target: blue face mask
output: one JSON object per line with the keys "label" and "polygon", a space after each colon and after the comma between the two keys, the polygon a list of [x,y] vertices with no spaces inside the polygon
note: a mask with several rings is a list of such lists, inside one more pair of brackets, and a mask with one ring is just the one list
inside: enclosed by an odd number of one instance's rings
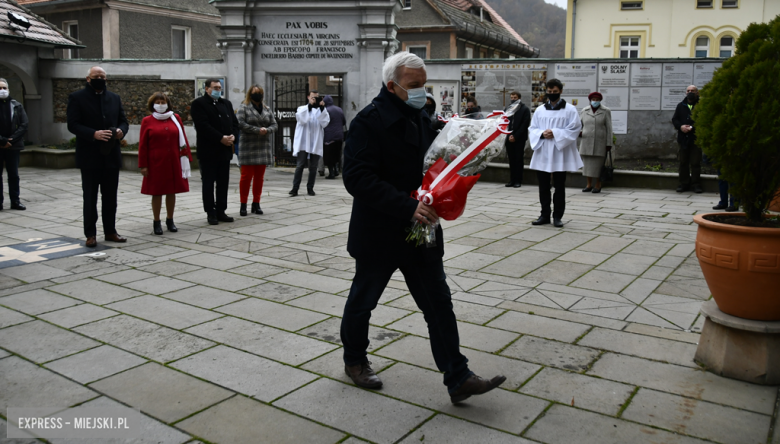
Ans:
{"label": "blue face mask", "polygon": [[591,103],[592,107],[596,108],[599,107],[601,102],[599,101],[591,101]]}
{"label": "blue face mask", "polygon": [[424,87],[415,88],[408,90],[404,88],[397,83],[395,83],[395,87],[396,86],[402,89],[407,92],[408,98],[405,102],[407,105],[415,109],[422,109],[426,103],[427,99],[426,92]]}
{"label": "blue face mask", "polygon": [[219,99],[221,96],[221,91],[215,90],[213,88],[210,94],[213,99]]}

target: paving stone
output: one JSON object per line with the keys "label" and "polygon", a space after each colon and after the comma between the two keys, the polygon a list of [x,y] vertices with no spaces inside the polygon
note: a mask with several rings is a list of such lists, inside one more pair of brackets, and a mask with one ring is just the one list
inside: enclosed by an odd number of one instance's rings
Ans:
{"label": "paving stone", "polygon": [[34,321],[13,326],[0,330],[0,343],[4,348],[35,362],[42,363],[56,359],[100,345],[98,342],[54,326],[42,321]]}
{"label": "paving stone", "polygon": [[566,444],[575,442],[579,444],[615,444],[638,443],[691,444],[703,444],[703,441],[626,421],[561,405],[553,405],[524,435],[529,438],[552,444]]}
{"label": "paving stone", "polygon": [[701,334],[692,333],[653,326],[635,323],[631,323],[623,330],[627,332],[667,339],[695,344],[698,344],[701,337]]}
{"label": "paving stone", "polygon": [[280,284],[272,282],[266,283],[242,290],[241,293],[246,295],[279,302],[285,302],[313,292],[312,290]]}
{"label": "paving stone", "polygon": [[[434,412],[335,381],[327,379],[320,379],[274,402],[273,405],[335,428],[378,443],[394,443],[415,427],[431,416]],[[371,405],[371,415],[366,414],[365,406]],[[442,385],[441,390],[446,393]]]}
{"label": "paving stone", "polygon": [[532,442],[519,437],[515,436],[448,416],[439,414],[404,439],[400,444],[416,444],[422,442],[429,444],[448,444],[460,442],[502,444],[532,444]]}
{"label": "paving stone", "polygon": [[501,275],[514,277],[523,276],[553,260],[557,258],[560,254],[540,251],[523,250],[517,253],[491,265],[481,270],[486,273],[492,273]]}
{"label": "paving stone", "polygon": [[[517,334],[493,328],[481,326],[458,321],[458,329],[461,347],[463,346],[489,352],[494,352],[502,348],[517,338]],[[415,313],[387,326],[388,328],[414,334],[426,338],[428,337],[428,328],[422,313]]]}
{"label": "paving stone", "polygon": [[298,444],[303,442],[317,444],[334,444],[341,441],[345,435],[341,432],[331,429],[256,401],[239,396],[236,396],[209,408],[177,424],[179,428],[213,442],[228,444],[259,443]]}
{"label": "paving stone", "polygon": [[546,251],[556,253],[565,253],[591,240],[597,236],[577,233],[563,232],[562,233],[543,241],[533,246],[529,247],[529,249],[534,250]]}
{"label": "paving stone", "polygon": [[261,284],[265,281],[227,272],[209,269],[207,268],[175,276],[179,279],[228,291],[238,291]]}
{"label": "paving stone", "polygon": [[336,348],[334,345],[301,335],[287,332],[274,328],[231,317],[226,317],[190,328],[187,332],[255,354],[288,364],[297,366]]}
{"label": "paving stone", "polygon": [[[335,316],[342,316],[346,301],[345,297],[318,292],[291,301],[287,304]],[[385,305],[378,305],[371,313],[370,323],[374,325],[385,325],[395,321],[409,314],[410,311]]]}
{"label": "paving stone", "polygon": [[557,340],[565,342],[572,342],[586,332],[591,326],[561,320],[548,318],[543,316],[533,315],[511,311],[508,312],[496,319],[490,322],[487,326]]}
{"label": "paving stone", "polygon": [[[562,306],[561,306],[543,294],[536,290],[532,290],[523,296],[517,299],[517,302],[536,305],[556,309],[563,308],[567,308]],[[580,299],[577,297],[575,297],[575,301]]]}
{"label": "paving stone", "polygon": [[123,371],[147,362],[145,359],[110,346],[105,345],[50,362],[44,365],[48,368],[83,384],[89,383]]}
{"label": "paving stone", "polygon": [[142,412],[146,413],[165,422],[172,422],[183,418],[229,397],[233,395],[232,392],[154,363],[149,363],[99,381],[91,385],[97,390],[132,407],[140,408]]}
{"label": "paving stone", "polygon": [[231,269],[229,272],[244,275],[255,278],[262,278],[284,272],[287,270],[283,268],[261,263],[254,263]]}
{"label": "paving stone", "polygon": [[157,295],[179,290],[192,286],[192,283],[164,276],[157,276],[152,278],[129,283],[124,285],[125,287],[134,289],[146,293]]}
{"label": "paving stone", "polygon": [[606,236],[600,236],[578,247],[577,250],[612,255],[622,250],[631,244],[635,240],[631,239],[621,238]]}
{"label": "paving stone", "polygon": [[120,314],[116,312],[105,308],[90,304],[85,303],[79,305],[43,314],[38,316],[39,318],[60,326],[66,328],[71,328],[88,323],[114,316]]}
{"label": "paving stone", "polygon": [[643,278],[638,278],[621,291],[619,295],[636,304],[640,304],[661,284],[661,280],[654,280]]}
{"label": "paving stone", "polygon": [[251,264],[251,262],[244,260],[232,258],[211,253],[202,253],[177,259],[176,261],[222,271]]}
{"label": "paving stone", "polygon": [[724,443],[765,443],[771,421],[769,416],[688,398],[641,388],[634,397],[628,407],[623,413],[622,418],[680,433]]}
{"label": "paving stone", "polygon": [[137,291],[91,279],[87,279],[49,287],[49,290],[89,302],[98,305],[103,305],[141,295],[142,293]]}
{"label": "paving stone", "polygon": [[575,280],[593,268],[593,266],[555,260],[524,276],[528,279],[541,281],[549,283],[562,284],[567,284]]}
{"label": "paving stone", "polygon": [[635,255],[649,256],[659,258],[665,254],[676,245],[672,243],[654,241],[638,240],[623,250],[622,253],[634,254]]}
{"label": "paving stone", "polygon": [[609,415],[616,415],[621,407],[629,397],[634,390],[633,386],[628,385],[552,368],[545,368],[520,389],[520,392],[546,399]]}
{"label": "paving stone", "polygon": [[681,297],[685,297],[693,299],[706,300],[710,298],[711,293],[706,283],[703,279],[671,276],[654,291],[657,293]]}
{"label": "paving stone", "polygon": [[611,257],[609,254],[590,252],[578,250],[572,250],[557,259],[559,261],[574,262],[589,265],[596,265],[600,264]]}
{"label": "paving stone", "polygon": [[210,341],[142,320],[133,318],[125,315],[121,315],[88,324],[75,328],[74,331],[159,362],[168,362],[215,345]]}
{"label": "paving stone", "polygon": [[105,275],[97,276],[94,278],[96,279],[117,285],[121,285],[133,282],[147,279],[155,277],[154,274],[134,269],[131,269]]}
{"label": "paving stone", "polygon": [[296,331],[326,319],[330,316],[274,302],[253,298],[248,298],[219,308],[218,307],[217,311],[256,322],[290,331]]}
{"label": "paving stone", "polygon": [[[339,348],[306,363],[299,367],[305,370],[337,380],[351,385],[355,383],[345,374],[345,364],[343,358],[343,348]],[[374,354],[369,354],[368,359],[373,370],[377,373],[396,362]]]}
{"label": "paving stone", "polygon": [[[476,253],[500,256],[505,257],[511,255],[528,247],[535,244],[534,242],[512,239],[502,239],[501,241],[490,243],[492,244],[485,245],[474,251]],[[464,242],[467,238],[461,238],[456,242]]]}
{"label": "paving stone", "polygon": [[484,395],[472,397],[456,405],[451,404],[446,387],[442,383],[443,376],[439,373],[400,363],[389,368],[381,374],[384,384],[382,392],[390,396],[444,413],[515,434],[519,434],[526,427],[548,406],[549,402],[500,389],[496,389]]}
{"label": "paving stone", "polygon": [[666,329],[670,329],[681,330],[681,328],[673,323],[641,307],[637,307],[625,320],[634,323],[644,324],[659,327]]}
{"label": "paving stone", "polygon": [[0,306],[0,329],[10,326],[15,325],[33,320],[34,318],[18,312]]}
{"label": "paving stone", "polygon": [[329,293],[337,293],[349,289],[351,285],[349,281],[315,274],[298,271],[290,271],[269,277],[268,280],[279,283],[296,286]]}
{"label": "paving stone", "polygon": [[654,337],[645,336],[638,334],[605,329],[596,327],[577,343],[581,345],[626,354],[687,366],[695,367],[693,360],[696,350],[696,345],[692,344]]}
{"label": "paving stone", "polygon": [[777,393],[776,388],[755,385],[740,381],[724,378],[705,371],[670,364],[666,364],[629,356],[605,353],[587,373],[604,378],[701,400],[717,403],[768,415],[772,414]]}
{"label": "paving stone", "polygon": [[529,336],[523,336],[500,353],[507,356],[530,362],[561,368],[577,372],[587,369],[589,364],[595,360],[600,353],[596,350],[586,347],[542,339]]}
{"label": "paving stone", "polygon": [[197,285],[177,291],[165,294],[164,297],[170,299],[208,309],[212,309],[224,305],[246,298],[246,296],[205,286],[201,285]]}
{"label": "paving stone", "polygon": [[70,275],[71,273],[63,270],[38,263],[34,263],[24,265],[0,269],[0,273],[15,279],[17,279],[26,283],[32,283],[49,279]]}
{"label": "paving stone", "polygon": [[480,253],[469,252],[446,261],[445,266],[469,270],[478,270],[498,261],[504,258],[502,256],[482,254]]}
{"label": "paving stone", "polygon": [[529,228],[515,235],[509,236],[509,239],[526,240],[524,241],[538,242],[543,241],[558,234],[560,232],[547,229],[539,228]]}
{"label": "paving stone", "polygon": [[55,406],[66,407],[81,403],[98,396],[96,392],[41,367],[15,356],[11,356],[0,360],[0,387],[4,387],[0,392],[0,408],[5,415],[8,407],[48,407]]}
{"label": "paving stone", "polygon": [[176,276],[201,269],[202,267],[184,263],[172,261],[168,261],[137,268],[136,270],[143,271],[166,276]]}
{"label": "paving stone", "polygon": [[635,279],[635,276],[598,270],[593,270],[583,276],[570,284],[570,286],[612,293],[617,293],[621,291]]}
{"label": "paving stone", "polygon": [[138,297],[111,304],[105,307],[127,314],[170,327],[177,330],[185,328],[221,317],[223,315],[159,297],[148,295]]}
{"label": "paving stone", "polygon": [[0,304],[18,311],[31,315],[35,315],[76,305],[81,303],[81,301],[67,297],[42,289],[30,291],[16,294],[0,298]]}
{"label": "paving stone", "polygon": [[654,257],[623,253],[622,252],[614,255],[605,262],[597,267],[597,270],[611,272],[634,275],[637,276],[645,273],[657,259]]}
{"label": "paving stone", "polygon": [[[35,438],[31,434],[24,432],[26,438],[17,438],[13,439],[9,438],[1,438],[3,444],[38,444],[42,442]],[[19,432],[19,430],[16,426],[8,424],[4,419],[0,418],[0,437],[5,437],[9,431],[13,430],[15,434]]]}
{"label": "paving stone", "polygon": [[283,365],[273,361],[238,350],[220,345],[175,362],[170,366],[197,377],[260,400],[265,402],[269,402],[310,382],[317,379],[317,375]]}
{"label": "paving stone", "polygon": [[[0,349],[0,359],[5,358],[9,356],[11,356],[11,354],[4,350]],[[0,436],[2,436],[1,434]]]}
{"label": "paving stone", "polygon": [[[340,345],[342,344],[340,334],[341,318],[331,318],[324,321],[301,330],[297,333],[310,337],[319,339]],[[387,344],[397,339],[403,335],[402,333],[384,328],[371,326],[369,329],[369,342],[368,351],[370,352]]]}

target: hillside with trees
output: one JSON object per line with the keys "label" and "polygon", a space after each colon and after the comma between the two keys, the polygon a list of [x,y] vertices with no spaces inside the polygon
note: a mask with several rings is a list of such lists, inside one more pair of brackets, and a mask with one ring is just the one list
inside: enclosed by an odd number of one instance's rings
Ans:
{"label": "hillside with trees", "polygon": [[540,58],[557,58],[564,57],[566,32],[566,10],[555,5],[549,4],[542,0],[487,0],[490,5],[532,46],[540,49]]}

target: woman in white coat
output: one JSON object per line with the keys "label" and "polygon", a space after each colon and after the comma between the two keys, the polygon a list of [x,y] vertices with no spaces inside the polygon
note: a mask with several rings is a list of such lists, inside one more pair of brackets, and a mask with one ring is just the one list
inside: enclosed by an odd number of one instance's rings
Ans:
{"label": "woman in white coat", "polygon": [[[580,115],[582,123],[582,133],[579,148],[579,152],[584,165],[582,174],[587,178],[587,187],[581,191],[585,192],[600,193],[602,185],[600,179],[601,170],[604,165],[607,152],[611,150],[613,137],[612,127],[611,110],[601,104],[603,97],[600,92],[593,92],[588,97],[590,104],[581,110]],[[593,178],[597,180],[594,188],[593,184]]]}

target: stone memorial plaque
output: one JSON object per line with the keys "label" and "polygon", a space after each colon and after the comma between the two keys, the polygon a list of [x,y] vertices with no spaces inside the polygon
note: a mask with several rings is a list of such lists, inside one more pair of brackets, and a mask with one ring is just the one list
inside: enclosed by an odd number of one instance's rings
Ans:
{"label": "stone memorial plaque", "polygon": [[685,88],[693,82],[693,63],[663,63],[662,86],[667,87],[681,87]]}
{"label": "stone memorial plaque", "polygon": [[663,71],[661,63],[635,63],[631,65],[630,76],[632,87],[660,87],[662,84],[662,75]]}
{"label": "stone memorial plaque", "polygon": [[661,106],[661,87],[632,87],[630,90],[630,110],[660,110]]}
{"label": "stone memorial plaque", "polygon": [[628,110],[629,102],[629,88],[624,88],[620,87],[616,88],[611,87],[607,88],[601,87],[598,90],[603,96],[602,104],[612,110]]}
{"label": "stone memorial plaque", "polygon": [[629,87],[629,63],[603,63],[598,65],[599,66],[598,75],[598,87]]}

